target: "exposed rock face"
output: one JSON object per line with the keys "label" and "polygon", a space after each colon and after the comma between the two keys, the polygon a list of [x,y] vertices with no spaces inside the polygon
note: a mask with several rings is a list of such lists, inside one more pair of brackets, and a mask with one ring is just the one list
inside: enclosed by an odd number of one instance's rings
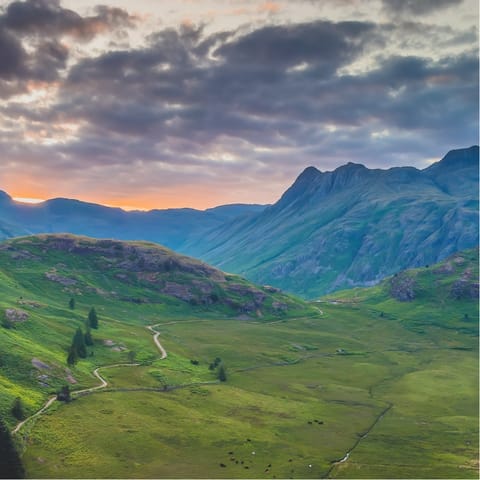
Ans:
{"label": "exposed rock face", "polygon": [[66,277],[59,275],[54,271],[50,271],[45,273],[45,277],[50,280],[59,283],[64,286],[69,286],[76,285],[78,282],[74,279]]}
{"label": "exposed rock face", "polygon": [[5,310],[5,317],[8,321],[13,322],[24,322],[28,319],[29,315],[28,313],[23,310],[20,309],[16,309],[10,308]]}
{"label": "exposed rock face", "polygon": [[20,299],[17,303],[21,305],[25,305],[34,308],[40,308],[42,305],[38,302],[24,299]]}
{"label": "exposed rock face", "polygon": [[272,306],[275,311],[281,312],[285,312],[288,308],[288,307],[285,303],[276,301],[274,302],[273,302]]}
{"label": "exposed rock face", "polygon": [[162,291],[168,295],[170,295],[185,301],[191,301],[194,297],[189,288],[185,285],[180,284],[172,282],[166,282],[166,284]]}
{"label": "exposed rock face", "polygon": [[262,287],[266,292],[271,293],[279,293],[281,290],[279,288],[273,287],[269,285],[265,285]]}
{"label": "exposed rock face", "polygon": [[36,358],[33,358],[31,361],[33,367],[34,367],[41,370],[47,370],[51,369],[51,366],[47,364]]}
{"label": "exposed rock face", "polygon": [[444,263],[444,264],[433,270],[433,273],[438,274],[443,274],[447,275],[452,273],[454,272],[454,268],[452,264],[449,262]]}
{"label": "exposed rock face", "polygon": [[415,279],[411,276],[405,272],[401,272],[403,273],[398,274],[391,278],[390,283],[390,295],[396,299],[400,301],[412,301],[415,297]]}
{"label": "exposed rock face", "polygon": [[468,279],[462,278],[455,281],[452,286],[450,292],[451,296],[455,299],[478,299],[479,295],[479,286],[478,282],[474,282]]}

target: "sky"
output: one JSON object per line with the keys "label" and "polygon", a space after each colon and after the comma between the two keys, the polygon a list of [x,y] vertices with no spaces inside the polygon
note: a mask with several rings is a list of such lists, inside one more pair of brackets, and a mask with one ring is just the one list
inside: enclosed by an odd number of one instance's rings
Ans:
{"label": "sky", "polygon": [[0,0],[0,188],[16,198],[37,199],[65,197],[131,209],[189,207],[201,209],[228,203],[274,203],[305,167],[312,165],[325,172],[351,161],[375,168],[410,165],[421,169],[442,158],[449,150],[478,144],[478,1],[472,0],[237,0]]}

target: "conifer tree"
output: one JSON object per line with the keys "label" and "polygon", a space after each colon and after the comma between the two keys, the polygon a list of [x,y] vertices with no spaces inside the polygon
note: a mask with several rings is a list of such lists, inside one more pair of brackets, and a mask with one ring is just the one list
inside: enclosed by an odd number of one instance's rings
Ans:
{"label": "conifer tree", "polygon": [[13,442],[11,435],[7,427],[0,417],[0,478],[7,479],[25,478],[25,472],[18,453]]}
{"label": "conifer tree", "polygon": [[88,324],[87,324],[85,336],[84,337],[85,345],[89,346],[93,346],[94,344],[93,339],[91,334],[91,330]]}
{"label": "conifer tree", "polygon": [[22,420],[26,417],[25,416],[23,405],[20,397],[16,397],[13,403],[11,411],[12,415],[18,420]]}
{"label": "conifer tree", "polygon": [[71,401],[71,397],[70,388],[68,385],[64,385],[57,393],[57,400],[67,402],[67,403]]}
{"label": "conifer tree", "polygon": [[75,300],[72,296],[72,298],[70,298],[69,303],[69,308],[73,310],[75,307]]}
{"label": "conifer tree", "polygon": [[78,327],[75,333],[73,338],[72,345],[73,348],[78,357],[82,358],[86,358],[87,356],[87,351],[85,343],[85,338],[81,328],[79,327]]}
{"label": "conifer tree", "polygon": [[226,371],[224,366],[222,363],[219,368],[218,374],[218,378],[221,382],[225,382],[227,379]]}
{"label": "conifer tree", "polygon": [[78,358],[78,357],[74,348],[73,345],[72,345],[69,350],[69,352],[67,358],[67,363],[69,366],[73,366],[76,362]]}
{"label": "conifer tree", "polygon": [[98,329],[98,319],[95,308],[93,307],[92,307],[89,312],[88,317],[88,323],[90,327],[94,329]]}

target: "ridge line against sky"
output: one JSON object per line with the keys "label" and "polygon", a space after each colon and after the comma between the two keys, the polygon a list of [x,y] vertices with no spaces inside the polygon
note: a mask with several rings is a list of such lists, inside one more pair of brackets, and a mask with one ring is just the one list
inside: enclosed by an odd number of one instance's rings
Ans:
{"label": "ridge line against sky", "polygon": [[[20,204],[33,205],[42,204],[49,201],[55,200],[79,201],[109,208],[120,208],[125,211],[140,211],[149,212],[155,210],[165,210],[154,207],[144,208],[124,206],[118,206],[93,202],[84,201],[74,198],[60,197],[56,197],[44,199],[17,197],[11,197],[12,200]],[[349,164],[340,165],[333,170],[321,171],[313,166],[308,166],[294,178],[290,179],[289,185],[281,194],[281,196],[271,203],[257,204],[256,205],[270,206],[281,200],[281,198],[289,188],[293,186],[307,171],[312,169],[320,174],[325,174],[334,173],[350,166],[351,165],[365,167],[363,164],[349,162]],[[229,204],[220,204],[205,208],[200,208],[195,210],[205,211],[209,209],[223,207],[227,205],[240,205],[240,202],[233,202]],[[478,145],[474,145],[460,150],[465,151],[476,148],[478,153]],[[369,169],[366,167],[368,171],[381,171],[385,172],[389,170],[389,168],[383,169]],[[390,167],[393,168],[412,168],[410,165],[406,165],[401,167]],[[457,150],[453,150],[447,153],[459,152]],[[439,162],[434,162],[428,166],[430,166]],[[192,207],[178,207],[188,209]],[[447,157],[450,155],[446,155],[443,157]],[[428,170],[427,166],[424,170]],[[418,171],[422,171],[422,169],[418,169]],[[8,192],[4,192],[9,196]],[[438,160],[440,161],[444,159],[443,158]]]}
{"label": "ridge line against sky", "polygon": [[96,203],[140,209],[186,207],[202,209],[227,203],[273,203],[308,164],[327,171],[351,161],[375,168],[409,165],[423,168],[453,149],[478,144],[478,2],[462,0],[302,0],[286,1],[220,0],[146,1],[36,0],[0,1],[0,149],[1,153],[0,188],[15,197],[38,198],[68,197]]}

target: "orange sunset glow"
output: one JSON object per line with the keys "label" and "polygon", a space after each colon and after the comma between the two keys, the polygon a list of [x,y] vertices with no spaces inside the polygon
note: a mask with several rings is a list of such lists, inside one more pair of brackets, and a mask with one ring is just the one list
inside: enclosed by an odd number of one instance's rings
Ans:
{"label": "orange sunset glow", "polygon": [[164,188],[156,193],[136,193],[130,196],[124,195],[113,196],[108,192],[101,192],[89,191],[88,197],[80,192],[72,194],[71,190],[61,189],[49,191],[42,189],[37,191],[33,190],[22,190],[6,189],[16,202],[31,204],[37,204],[52,198],[70,198],[92,203],[121,208],[126,211],[177,208],[193,208],[201,210],[218,206],[218,199],[223,198],[223,204],[236,203],[261,203],[266,204],[271,203],[277,199],[275,191],[269,190],[253,195],[249,188],[220,191],[214,186],[210,188],[194,184],[186,187],[185,193],[179,191],[178,187]]}

